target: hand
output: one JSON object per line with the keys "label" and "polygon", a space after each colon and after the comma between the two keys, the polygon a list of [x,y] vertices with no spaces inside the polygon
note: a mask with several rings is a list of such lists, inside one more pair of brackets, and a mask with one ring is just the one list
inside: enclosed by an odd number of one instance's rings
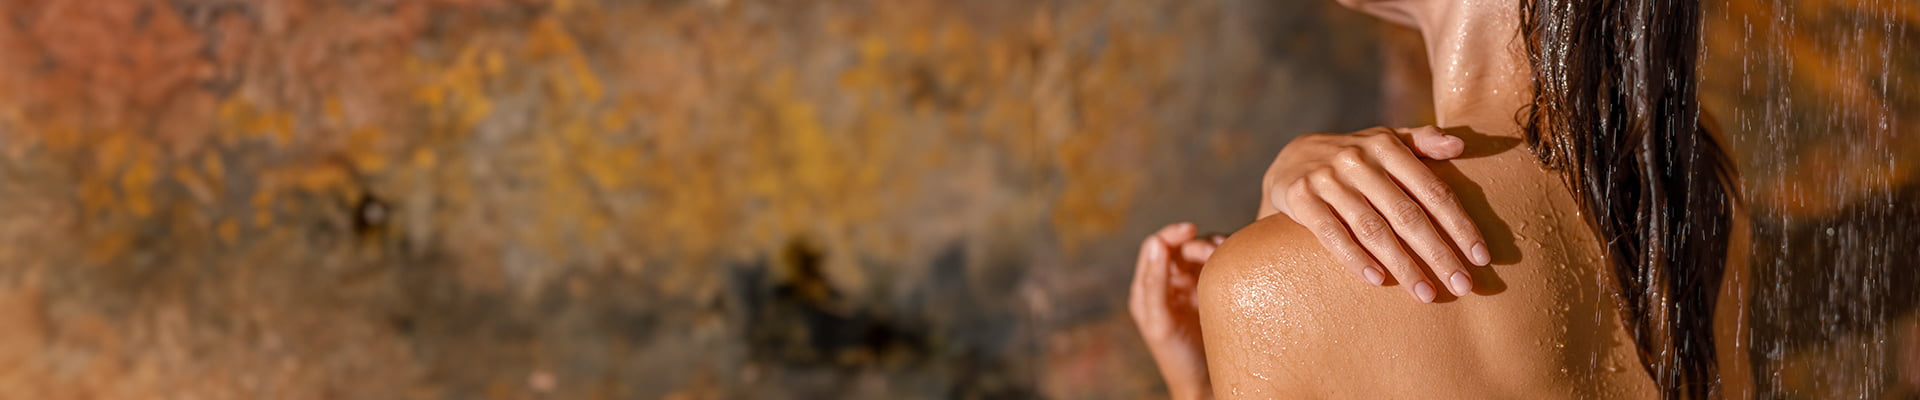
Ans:
{"label": "hand", "polygon": [[1211,399],[1211,390],[1197,309],[1193,296],[1199,275],[1207,259],[1225,238],[1218,235],[1196,237],[1196,227],[1190,223],[1179,223],[1167,226],[1145,239],[1138,258],[1130,295],[1130,311],[1140,332],[1157,364],[1172,396],[1177,399]]}
{"label": "hand", "polygon": [[[1384,285],[1388,272],[1421,302],[1432,302],[1436,295],[1433,285],[1406,250],[1411,248],[1456,297],[1472,292],[1473,282],[1457,254],[1465,254],[1474,264],[1483,266],[1491,261],[1480,232],[1457,201],[1450,187],[1417,158],[1444,160],[1459,156],[1465,149],[1464,141],[1431,126],[1409,129],[1372,128],[1348,134],[1309,134],[1294,140],[1280,152],[1264,177],[1260,218],[1281,212],[1312,231],[1321,243],[1356,274],[1373,285]],[[1442,239],[1429,217],[1453,239],[1451,244]]]}

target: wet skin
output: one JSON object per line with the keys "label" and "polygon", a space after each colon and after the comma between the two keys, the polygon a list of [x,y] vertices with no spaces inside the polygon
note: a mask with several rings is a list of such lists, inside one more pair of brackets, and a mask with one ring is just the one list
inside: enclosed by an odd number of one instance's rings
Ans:
{"label": "wet skin", "polygon": [[[1427,43],[1439,124],[1467,141],[1467,155],[1452,161],[1426,162],[1453,190],[1484,233],[1493,261],[1488,267],[1470,267],[1476,294],[1458,298],[1441,291],[1435,305],[1409,301],[1402,287],[1374,287],[1356,279],[1325,251],[1311,232],[1284,216],[1264,218],[1234,234],[1207,259],[1196,294],[1214,397],[1227,398],[1658,398],[1655,386],[1639,360],[1630,335],[1622,327],[1606,281],[1610,269],[1601,246],[1558,173],[1546,170],[1520,141],[1516,113],[1526,102],[1526,65],[1516,44],[1515,5],[1511,0],[1373,2],[1358,0],[1342,2],[1390,21],[1419,27]],[[1737,312],[1744,302],[1745,237],[1732,238],[1726,291],[1716,314],[1722,370],[1733,398],[1743,398],[1745,363],[1739,361]],[[1745,223],[1737,218],[1733,232],[1745,232]]]}
{"label": "wet skin", "polygon": [[1478,398],[1495,395],[1522,398],[1644,398],[1653,395],[1651,379],[1640,368],[1630,339],[1620,327],[1601,279],[1601,249],[1558,177],[1540,168],[1523,146],[1512,146],[1493,154],[1431,165],[1453,187],[1470,214],[1481,223],[1494,260],[1489,267],[1471,267],[1476,293],[1459,299],[1443,292],[1433,305],[1411,301],[1397,288],[1374,287],[1352,279],[1306,229],[1284,217],[1262,219],[1231,236],[1214,254],[1201,276],[1197,300],[1217,398],[1325,397],[1338,398]]}

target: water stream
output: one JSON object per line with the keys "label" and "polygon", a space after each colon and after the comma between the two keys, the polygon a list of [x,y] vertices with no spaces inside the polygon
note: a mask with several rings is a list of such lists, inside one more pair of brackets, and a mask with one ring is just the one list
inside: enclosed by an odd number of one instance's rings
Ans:
{"label": "water stream", "polygon": [[1703,66],[1705,106],[1727,130],[1742,173],[1755,235],[1750,285],[1753,303],[1746,314],[1753,328],[1746,342],[1763,398],[1913,398],[1916,381],[1915,267],[1920,265],[1920,180],[1920,137],[1913,134],[1920,125],[1920,79],[1920,41],[1913,26],[1920,22],[1920,7],[1908,1],[1854,0],[1753,0],[1711,5],[1707,12],[1707,55]]}

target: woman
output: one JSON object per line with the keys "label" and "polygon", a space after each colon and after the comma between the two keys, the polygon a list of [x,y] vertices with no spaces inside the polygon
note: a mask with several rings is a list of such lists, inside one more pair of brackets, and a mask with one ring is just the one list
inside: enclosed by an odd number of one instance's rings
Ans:
{"label": "woman", "polygon": [[[1192,225],[1175,224],[1147,239],[1136,272],[1133,313],[1176,397],[1482,398],[1486,397],[1673,398],[1746,397],[1750,386],[1738,348],[1744,254],[1744,223],[1735,217],[1731,176],[1718,144],[1701,128],[1695,93],[1700,5],[1685,0],[1351,0],[1342,4],[1421,31],[1430,57],[1438,122],[1466,138],[1461,158],[1410,169],[1408,152],[1389,131],[1375,130],[1361,136],[1310,136],[1284,150],[1269,173],[1270,207],[1293,218],[1263,218],[1224,241],[1195,237]],[[1452,140],[1429,132],[1413,140],[1424,151]],[[1368,285],[1402,285],[1419,303]],[[1342,263],[1365,283],[1343,277]],[[1340,151],[1296,151],[1293,146]]]}

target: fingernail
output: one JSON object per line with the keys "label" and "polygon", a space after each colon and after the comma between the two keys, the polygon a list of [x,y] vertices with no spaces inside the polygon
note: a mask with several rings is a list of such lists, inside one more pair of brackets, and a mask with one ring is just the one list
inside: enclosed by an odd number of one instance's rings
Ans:
{"label": "fingernail", "polygon": [[1363,268],[1363,276],[1365,280],[1375,286],[1382,286],[1384,283],[1384,276],[1378,269],[1371,267]]}
{"label": "fingernail", "polygon": [[1452,292],[1457,296],[1464,296],[1472,291],[1473,286],[1471,280],[1465,272],[1456,272],[1451,276],[1449,285]]}
{"label": "fingernail", "polygon": [[1430,303],[1435,299],[1436,294],[1432,287],[1429,283],[1422,281],[1424,282],[1419,282],[1414,285],[1414,293],[1417,299],[1423,303]]}
{"label": "fingernail", "polygon": [[1489,264],[1491,260],[1488,252],[1484,243],[1475,243],[1470,252],[1474,263],[1479,266],[1485,266]]}

